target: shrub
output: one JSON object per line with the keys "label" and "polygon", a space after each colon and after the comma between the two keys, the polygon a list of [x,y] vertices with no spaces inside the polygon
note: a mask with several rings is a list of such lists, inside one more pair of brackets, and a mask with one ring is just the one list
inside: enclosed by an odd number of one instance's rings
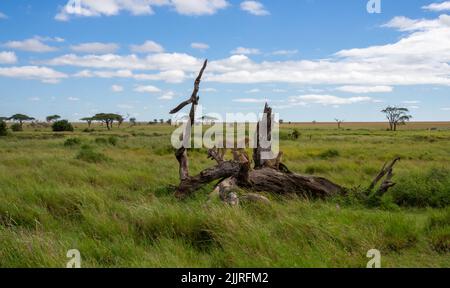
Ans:
{"label": "shrub", "polygon": [[85,146],[82,146],[76,158],[83,161],[91,163],[99,163],[108,160],[108,158],[103,154],[92,149],[93,148],[87,145],[83,145]]}
{"label": "shrub", "polygon": [[20,132],[23,131],[23,127],[18,123],[15,123],[10,127],[12,131],[16,132]]}
{"label": "shrub", "polygon": [[296,140],[300,137],[301,133],[296,129],[295,128],[291,135],[292,139]]}
{"label": "shrub", "polygon": [[6,136],[8,132],[7,130],[8,128],[6,122],[2,121],[0,121],[0,136]]}
{"label": "shrub", "polygon": [[64,132],[68,131],[73,132],[74,130],[74,129],[71,123],[68,122],[68,120],[62,120],[58,121],[57,120],[54,124],[53,122],[52,128],[54,132]]}
{"label": "shrub", "polygon": [[67,139],[64,143],[64,146],[68,147],[73,146],[75,146],[81,144],[81,139],[77,138],[71,138]]}
{"label": "shrub", "polygon": [[118,139],[114,136],[110,136],[108,139],[108,143],[111,145],[116,146],[118,141]]}
{"label": "shrub", "polygon": [[395,203],[402,206],[419,207],[435,207],[442,208],[450,205],[450,170],[443,168],[438,168],[434,167],[426,171],[416,171],[400,175],[396,181],[397,185],[391,191],[393,199]]}
{"label": "shrub", "polygon": [[83,132],[88,133],[94,132],[95,130],[96,129],[85,128],[83,131]]}
{"label": "shrub", "polygon": [[329,149],[319,154],[319,156],[320,158],[325,159],[334,158],[339,156],[340,154],[338,150],[334,149]]}

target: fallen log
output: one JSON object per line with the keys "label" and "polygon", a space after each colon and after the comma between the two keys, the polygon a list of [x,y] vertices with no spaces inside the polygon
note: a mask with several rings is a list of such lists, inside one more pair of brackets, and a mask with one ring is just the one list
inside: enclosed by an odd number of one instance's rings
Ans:
{"label": "fallen log", "polygon": [[[182,199],[191,195],[204,186],[215,181],[219,181],[213,193],[218,194],[221,200],[231,205],[237,205],[240,199],[237,190],[253,191],[242,196],[241,200],[268,202],[268,198],[256,193],[266,193],[280,195],[296,195],[310,199],[318,198],[323,199],[346,193],[346,189],[339,185],[323,177],[301,175],[291,172],[286,165],[282,163],[282,151],[275,155],[272,151],[271,133],[274,122],[272,115],[272,109],[266,104],[264,108],[263,119],[257,124],[256,146],[253,150],[253,159],[254,167],[251,167],[251,161],[244,149],[233,149],[233,160],[229,161],[224,160],[222,155],[217,148],[209,149],[207,157],[215,161],[216,165],[201,172],[195,176],[189,176],[188,157],[187,149],[184,145],[176,151],[175,155],[179,163],[180,177],[180,182],[175,194],[177,198]],[[189,99],[183,102],[170,112],[172,114],[177,113],[191,103],[189,119],[185,129],[184,140],[182,136],[183,145],[190,144],[191,131],[195,121],[195,109],[199,102],[198,94],[201,80],[208,63],[206,60],[195,82],[193,93]],[[377,193],[382,194],[395,184],[391,181],[393,167],[399,159],[395,159],[390,165],[385,165],[369,187],[371,191],[381,179],[386,176]],[[267,125],[264,135],[260,135],[260,125]],[[270,145],[262,147],[261,141],[268,141]],[[266,157],[272,153],[272,157]]]}

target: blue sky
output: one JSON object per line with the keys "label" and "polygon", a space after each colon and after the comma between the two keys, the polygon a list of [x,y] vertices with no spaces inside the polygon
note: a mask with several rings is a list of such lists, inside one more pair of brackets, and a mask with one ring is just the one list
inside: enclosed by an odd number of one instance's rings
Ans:
{"label": "blue sky", "polygon": [[136,117],[140,121],[170,117],[168,111],[190,95],[193,79],[205,58],[211,60],[199,95],[207,113],[260,112],[267,100],[285,121],[332,121],[336,118],[352,121],[385,121],[379,110],[388,105],[408,106],[416,121],[450,121],[450,1],[410,0],[381,0],[381,13],[369,14],[366,8],[368,0],[331,1],[327,0],[286,0],[280,1],[204,0],[81,0],[80,9],[67,9],[68,0],[29,1],[21,0],[1,0],[0,6],[0,116],[9,116],[15,113],[25,113],[42,120],[48,115],[57,113],[72,121],[101,112],[115,112]]}

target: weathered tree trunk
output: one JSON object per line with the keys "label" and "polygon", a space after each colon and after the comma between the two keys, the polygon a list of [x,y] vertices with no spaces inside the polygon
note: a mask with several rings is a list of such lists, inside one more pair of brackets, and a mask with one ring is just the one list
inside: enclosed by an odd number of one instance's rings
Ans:
{"label": "weathered tree trunk", "polygon": [[[186,145],[190,144],[191,130],[195,120],[195,108],[199,101],[198,92],[202,76],[207,66],[206,60],[196,80],[191,98],[183,102],[170,112],[172,114],[177,113],[186,106],[192,104],[189,116],[189,122],[182,137],[183,146],[176,151],[175,155],[179,163],[180,183],[176,192],[176,197],[182,199],[194,193],[205,185],[215,181],[219,181],[214,191],[224,201],[232,205],[239,203],[239,199],[244,200],[268,202],[267,198],[258,194],[250,193],[239,198],[236,189],[241,188],[246,191],[261,192],[282,195],[296,195],[307,198],[325,198],[345,194],[346,189],[325,178],[313,176],[307,176],[293,173],[281,162],[282,152],[277,155],[272,153],[271,131],[274,120],[272,116],[272,109],[266,104],[264,110],[264,118],[257,124],[256,146],[253,150],[253,156],[254,168],[250,167],[250,160],[244,151],[233,150],[234,157],[232,161],[225,161],[222,154],[216,148],[208,150],[208,157],[218,162],[215,166],[204,170],[194,177],[189,175],[188,155]],[[371,186],[371,190],[387,174],[387,179],[380,188],[380,192],[388,189],[393,186],[390,180],[395,161],[382,171]],[[260,135],[260,125],[267,125],[264,135]],[[269,141],[268,147],[261,147],[262,141]],[[268,160],[267,154],[272,156]]]}

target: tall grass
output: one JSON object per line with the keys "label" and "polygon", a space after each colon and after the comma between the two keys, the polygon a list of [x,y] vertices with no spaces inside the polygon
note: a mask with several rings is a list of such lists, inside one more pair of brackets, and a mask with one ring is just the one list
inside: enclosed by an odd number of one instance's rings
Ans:
{"label": "tall grass", "polygon": [[[375,129],[368,130],[306,129],[296,125],[302,136],[296,140],[282,140],[281,147],[286,156],[285,163],[295,172],[325,176],[357,192],[365,188],[386,161],[398,155],[403,159],[395,170],[394,181],[398,183],[383,199],[381,208],[369,208],[350,198],[314,202],[292,198],[273,198],[270,205],[247,204],[232,208],[217,202],[207,203],[207,196],[213,185],[207,186],[191,198],[180,202],[173,198],[173,186],[178,183],[178,164],[169,145],[171,127],[162,125],[125,127],[108,131],[101,127],[93,127],[94,131],[87,133],[82,132],[85,126],[76,123],[76,132],[61,136],[48,131],[30,131],[26,126],[24,132],[14,133],[0,139],[0,267],[64,267],[68,249],[80,249],[83,267],[366,267],[366,251],[373,248],[381,250],[383,267],[449,267],[450,212],[449,208],[450,166],[450,131],[403,131],[392,133]],[[190,151],[191,174],[196,173],[213,164],[204,153]],[[281,129],[289,134],[293,127]]]}

